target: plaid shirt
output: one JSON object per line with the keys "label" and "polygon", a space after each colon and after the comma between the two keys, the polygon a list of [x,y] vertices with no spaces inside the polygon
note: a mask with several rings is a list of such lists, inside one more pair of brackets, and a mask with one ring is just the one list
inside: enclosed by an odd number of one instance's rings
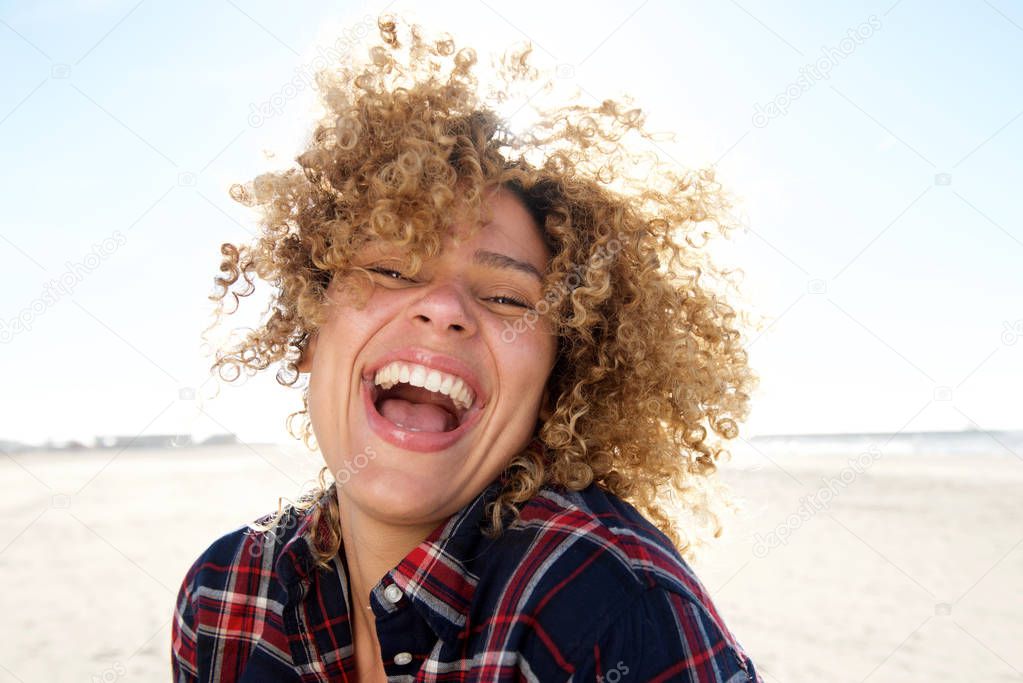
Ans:
{"label": "plaid shirt", "polygon": [[[480,531],[485,503],[494,498],[503,480],[499,478],[438,528],[374,586],[370,600],[388,681],[558,681],[624,683],[675,681],[727,683],[763,682],[746,653],[727,628],[701,583],[667,538],[632,506],[594,484],[579,493],[548,486],[521,508],[521,521],[508,527],[497,540],[486,538]],[[195,560],[181,584],[172,625],[171,665],[175,682],[356,681],[346,560],[340,552],[329,570],[312,571],[310,514],[289,507],[278,528],[260,535],[245,525],[218,538]]]}

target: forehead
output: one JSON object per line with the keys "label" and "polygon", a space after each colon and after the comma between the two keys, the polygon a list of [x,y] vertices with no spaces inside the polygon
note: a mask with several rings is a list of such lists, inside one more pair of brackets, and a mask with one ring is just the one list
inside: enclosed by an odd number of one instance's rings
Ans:
{"label": "forehead", "polygon": [[[489,195],[477,216],[471,216],[464,212],[457,213],[445,231],[443,250],[466,249],[472,244],[472,250],[481,248],[498,251],[514,258],[525,260],[542,270],[551,254],[532,215],[517,196],[507,190],[500,190]],[[395,242],[373,239],[358,249],[359,253],[367,256],[404,254],[409,248]]]}

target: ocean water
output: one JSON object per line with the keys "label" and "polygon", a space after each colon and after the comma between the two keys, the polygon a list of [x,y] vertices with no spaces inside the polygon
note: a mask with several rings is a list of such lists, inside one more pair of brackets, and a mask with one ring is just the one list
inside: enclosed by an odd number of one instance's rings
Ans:
{"label": "ocean water", "polygon": [[792,455],[818,456],[827,455],[848,456],[870,453],[895,456],[1000,456],[1023,459],[1023,430],[971,430],[963,431],[880,433],[777,435],[761,435],[747,439],[738,439],[728,447],[738,461],[765,455],[770,457]]}
{"label": "ocean water", "polygon": [[[954,458],[987,457],[1023,460],[1023,430],[991,430],[968,429],[960,431],[890,432],[835,434],[785,434],[757,435],[747,438],[740,436],[724,445],[731,455],[730,462],[738,466],[759,465],[770,459],[800,457],[825,459],[835,457],[947,457]],[[319,455],[308,451],[296,443],[280,444],[242,444],[232,435],[211,438],[202,443],[195,443],[189,436],[153,435],[148,437],[121,437],[102,447],[91,447],[73,443],[41,446],[0,440],[0,452],[11,454],[58,455],[117,453],[126,449],[140,454],[174,451],[208,450],[212,455],[219,452],[232,453],[239,448],[261,453],[268,452],[291,468],[297,462],[318,468],[321,464]]]}

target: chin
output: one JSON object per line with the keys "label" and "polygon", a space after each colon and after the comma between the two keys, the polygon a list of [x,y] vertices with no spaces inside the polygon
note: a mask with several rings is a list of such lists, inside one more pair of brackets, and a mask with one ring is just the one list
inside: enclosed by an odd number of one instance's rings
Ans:
{"label": "chin", "polygon": [[436,471],[421,474],[405,470],[385,468],[374,468],[361,471],[339,487],[341,494],[350,496],[351,500],[373,516],[395,523],[412,523],[428,521],[456,510],[445,511],[446,503],[457,497],[460,491],[452,488],[460,486],[453,483],[452,478]]}

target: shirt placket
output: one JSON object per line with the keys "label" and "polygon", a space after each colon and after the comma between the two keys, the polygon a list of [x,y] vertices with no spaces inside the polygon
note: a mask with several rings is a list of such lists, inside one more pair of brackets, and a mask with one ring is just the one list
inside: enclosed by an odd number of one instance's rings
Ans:
{"label": "shirt placket", "polygon": [[413,603],[403,590],[387,575],[375,586],[370,595],[370,604],[376,619],[376,630],[385,672],[390,680],[407,680],[415,677],[438,643],[437,635],[419,613]]}

